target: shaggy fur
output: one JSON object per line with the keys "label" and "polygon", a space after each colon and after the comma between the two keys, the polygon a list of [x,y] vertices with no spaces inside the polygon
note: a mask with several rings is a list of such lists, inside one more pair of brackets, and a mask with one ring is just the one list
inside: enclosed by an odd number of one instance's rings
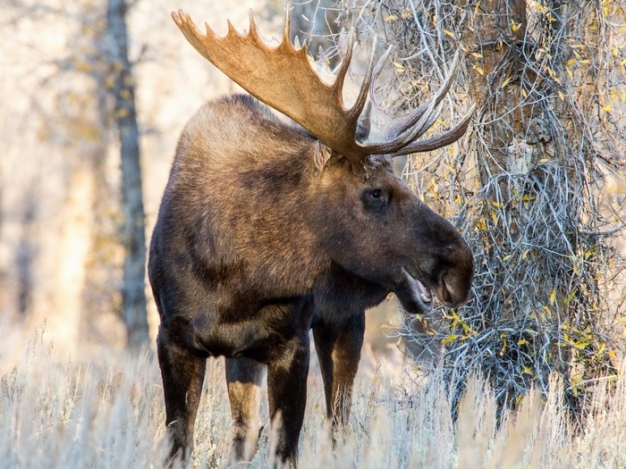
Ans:
{"label": "shaggy fur", "polygon": [[149,276],[161,318],[158,340],[158,354],[163,378],[168,427],[172,440],[172,456],[188,457],[192,444],[194,422],[201,391],[207,356],[227,356],[227,377],[233,417],[231,461],[252,458],[260,425],[258,414],[259,387],[267,367],[270,415],[280,419],[276,452],[282,461],[295,464],[299,434],[304,414],[309,356],[309,329],[313,332],[324,380],[328,415],[335,425],[347,421],[351,391],[359,360],[365,322],[364,311],[394,292],[408,312],[421,313],[426,304],[419,297],[419,284],[446,305],[457,305],[467,300],[473,273],[472,253],[452,225],[426,207],[392,171],[388,157],[369,157],[359,166],[326,147],[301,128],[281,123],[267,108],[248,96],[234,95],[207,104],[190,120],[180,139],[150,247]]}

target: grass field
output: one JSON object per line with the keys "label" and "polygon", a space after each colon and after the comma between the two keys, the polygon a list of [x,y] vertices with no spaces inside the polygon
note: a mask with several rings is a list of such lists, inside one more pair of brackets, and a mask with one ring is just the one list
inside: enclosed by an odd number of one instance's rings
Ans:
{"label": "grass field", "polygon": [[[551,395],[544,399],[531,391],[517,412],[505,415],[502,423],[497,429],[494,397],[482,379],[471,379],[456,422],[451,419],[449,399],[443,385],[434,377],[429,380],[415,378],[409,369],[394,377],[379,366],[374,373],[360,372],[351,421],[345,440],[332,452],[325,423],[321,380],[313,358],[306,417],[302,434],[300,466],[304,468],[536,468],[626,468],[626,392],[623,378],[618,384],[616,392],[610,396],[599,386],[582,431],[575,432],[563,412],[559,397],[559,383],[554,383]],[[58,360],[38,335],[32,340],[17,364],[1,368],[0,389],[0,468],[142,468],[161,467],[167,445],[164,435],[164,410],[159,372],[155,357],[150,352],[134,358],[118,355],[84,362],[79,359]],[[224,382],[222,360],[209,360],[203,398],[196,426],[194,467],[218,467],[227,452],[230,416]],[[269,431],[266,424],[259,451],[249,468],[267,467]],[[267,406],[263,404],[261,413],[267,423]]]}

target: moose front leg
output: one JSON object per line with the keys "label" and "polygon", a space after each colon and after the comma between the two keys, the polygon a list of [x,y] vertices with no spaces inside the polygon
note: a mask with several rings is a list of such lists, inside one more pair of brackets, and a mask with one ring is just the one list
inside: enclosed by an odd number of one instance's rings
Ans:
{"label": "moose front leg", "polygon": [[281,347],[268,364],[268,395],[272,432],[275,437],[275,450],[278,462],[293,468],[297,467],[297,458],[299,434],[303,423],[306,401],[306,384],[309,366],[309,342],[308,333],[304,333],[301,337],[295,337]]}
{"label": "moose front leg", "polygon": [[172,446],[167,465],[171,467],[176,459],[186,464],[189,460],[193,445],[194,426],[202,389],[206,365],[206,359],[196,357],[170,340],[168,330],[162,326],[159,331],[157,342],[157,353],[162,376],[166,411],[166,423]]}
{"label": "moose front leg", "polygon": [[323,379],[327,410],[327,415],[332,424],[333,429],[348,424],[354,380],[357,372],[363,340],[365,325],[365,314],[362,312],[341,323],[331,323],[320,320],[313,328],[314,341],[319,361]]}
{"label": "moose front leg", "polygon": [[254,455],[261,426],[259,413],[260,399],[260,389],[266,370],[266,366],[252,359],[243,358],[226,358],[226,377],[231,410],[232,423],[231,432],[231,447],[227,465],[229,466],[239,461],[250,461]]}

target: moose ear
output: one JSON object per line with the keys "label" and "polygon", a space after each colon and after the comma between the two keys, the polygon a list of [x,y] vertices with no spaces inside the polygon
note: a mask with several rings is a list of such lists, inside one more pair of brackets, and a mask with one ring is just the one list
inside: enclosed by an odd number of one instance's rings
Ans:
{"label": "moose ear", "polygon": [[316,171],[321,172],[323,171],[327,163],[333,155],[333,150],[319,141],[316,141],[313,151],[313,157]]}

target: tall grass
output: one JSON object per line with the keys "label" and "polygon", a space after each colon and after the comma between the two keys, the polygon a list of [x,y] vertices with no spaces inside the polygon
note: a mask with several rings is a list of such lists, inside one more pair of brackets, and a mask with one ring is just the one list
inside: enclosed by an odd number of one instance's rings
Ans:
{"label": "tall grass", "polygon": [[[495,398],[486,381],[478,376],[471,377],[456,413],[458,418],[453,421],[449,395],[438,376],[417,379],[405,373],[401,381],[380,369],[371,378],[362,373],[358,379],[350,426],[333,452],[324,416],[322,383],[314,361],[309,381],[309,397],[301,442],[300,464],[302,468],[525,468],[626,468],[626,383],[622,377],[611,396],[599,385],[585,421],[577,426],[570,424],[565,413],[560,383],[553,381],[547,399],[531,390],[516,410],[497,416]],[[58,361],[46,346],[38,340],[33,342],[17,365],[8,369],[0,366],[0,468],[144,468],[161,467],[167,448],[164,427],[164,410],[159,372],[155,357],[150,352],[138,357],[117,355],[87,362],[72,360]],[[218,467],[227,453],[230,416],[221,360],[209,360],[202,402],[196,426],[196,442],[193,467]],[[269,431],[266,427],[257,453],[250,467],[267,467]],[[267,423],[267,405],[263,404],[262,415]]]}

